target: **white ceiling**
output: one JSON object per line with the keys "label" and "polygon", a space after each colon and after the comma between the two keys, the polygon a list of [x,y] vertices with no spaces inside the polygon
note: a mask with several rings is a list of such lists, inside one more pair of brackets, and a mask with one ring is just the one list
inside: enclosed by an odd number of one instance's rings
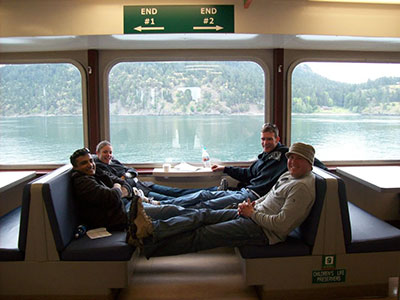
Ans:
{"label": "white ceiling", "polygon": [[25,52],[48,51],[62,51],[73,50],[96,49],[100,50],[105,49],[273,49],[277,48],[290,49],[338,50],[369,51],[400,51],[400,38],[370,38],[342,36],[311,36],[289,35],[251,34],[142,34],[120,35],[72,36],[18,37],[0,38],[0,52]]}

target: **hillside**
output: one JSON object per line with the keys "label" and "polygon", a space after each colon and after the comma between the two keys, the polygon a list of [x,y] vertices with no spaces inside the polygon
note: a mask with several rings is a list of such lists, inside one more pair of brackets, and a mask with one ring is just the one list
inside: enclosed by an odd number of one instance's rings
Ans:
{"label": "hillside", "polygon": [[[180,63],[170,62],[160,63],[121,63],[112,68],[109,79],[110,114],[142,114],[165,115],[188,114],[264,114],[264,73],[257,64],[249,62],[192,62]],[[81,76],[77,68],[70,64],[39,64],[35,65],[6,65],[0,67],[0,116],[53,114],[58,115],[78,115],[82,113]],[[294,70],[292,82],[293,86],[293,113],[335,112],[345,112],[369,114],[400,114],[400,77],[386,77],[360,84],[350,84],[333,81],[316,74],[306,65],[300,65]]]}

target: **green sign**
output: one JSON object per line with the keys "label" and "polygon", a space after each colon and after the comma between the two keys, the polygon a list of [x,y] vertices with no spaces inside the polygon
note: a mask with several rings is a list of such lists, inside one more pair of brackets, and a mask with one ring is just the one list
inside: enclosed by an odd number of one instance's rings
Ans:
{"label": "green sign", "polygon": [[334,269],[336,266],[336,255],[323,255],[322,258],[322,267],[323,269],[327,269],[329,268]]}
{"label": "green sign", "polygon": [[333,270],[320,270],[312,271],[312,283],[330,283],[341,282],[345,282],[346,276],[346,270],[344,269],[337,269]]}
{"label": "green sign", "polygon": [[192,5],[176,6],[166,5],[164,6],[124,6],[124,34],[137,34],[160,33],[234,33],[234,5]]}

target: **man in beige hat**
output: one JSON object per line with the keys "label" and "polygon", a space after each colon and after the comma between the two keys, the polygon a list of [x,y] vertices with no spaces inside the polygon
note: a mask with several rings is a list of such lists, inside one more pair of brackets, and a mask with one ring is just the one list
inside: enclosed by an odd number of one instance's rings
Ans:
{"label": "man in beige hat", "polygon": [[144,251],[146,257],[181,254],[219,247],[232,247],[244,245],[271,245],[284,241],[289,233],[301,224],[309,214],[315,199],[315,177],[311,171],[315,150],[311,145],[295,142],[286,154],[288,171],[283,174],[269,192],[264,196],[254,201],[248,199],[240,204],[238,209],[224,209],[220,210],[202,209],[192,209],[188,208],[177,210],[175,216],[167,219],[158,219],[157,215],[161,212],[163,206],[146,207],[146,211],[144,211],[141,199],[137,198],[132,204],[135,216],[131,225],[129,242],[141,247]]}

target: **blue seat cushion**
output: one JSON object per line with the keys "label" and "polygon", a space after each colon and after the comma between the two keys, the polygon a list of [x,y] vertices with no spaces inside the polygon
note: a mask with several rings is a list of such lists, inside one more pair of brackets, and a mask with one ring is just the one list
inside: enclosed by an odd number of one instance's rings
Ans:
{"label": "blue seat cushion", "polygon": [[243,259],[263,258],[280,257],[300,256],[311,255],[312,247],[308,246],[298,235],[294,230],[287,238],[285,242],[280,243],[270,246],[253,246],[249,245],[238,247],[238,248]]}
{"label": "blue seat cushion", "polygon": [[8,213],[0,218],[0,261],[19,261],[24,260],[24,251],[21,251],[18,246],[19,235],[20,221],[21,211],[21,207],[18,207]]}
{"label": "blue seat cushion", "polygon": [[400,251],[400,230],[397,228],[379,219],[349,202],[348,204],[350,217],[352,239],[351,243],[347,245],[347,252],[350,253],[377,252],[388,251]]}
{"label": "blue seat cushion", "polygon": [[78,239],[73,239],[65,249],[61,253],[61,260],[70,261],[126,261],[130,260],[135,249],[135,248],[125,242],[126,234],[125,232],[117,231],[113,231],[111,236],[95,239],[91,239],[86,235],[85,235]]}

